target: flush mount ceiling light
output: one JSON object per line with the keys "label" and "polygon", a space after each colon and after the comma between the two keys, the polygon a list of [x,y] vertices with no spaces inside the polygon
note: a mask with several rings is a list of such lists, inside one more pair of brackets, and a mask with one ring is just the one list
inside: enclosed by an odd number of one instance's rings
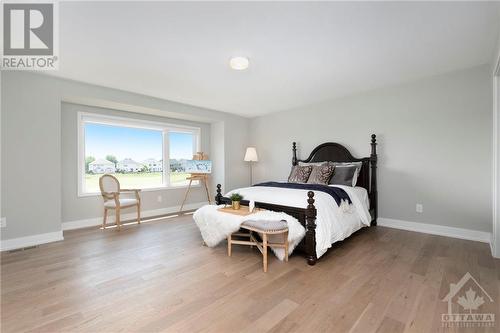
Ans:
{"label": "flush mount ceiling light", "polygon": [[245,57],[233,57],[232,59],[231,57],[229,64],[232,69],[237,70],[244,70],[248,68],[249,64],[249,59]]}

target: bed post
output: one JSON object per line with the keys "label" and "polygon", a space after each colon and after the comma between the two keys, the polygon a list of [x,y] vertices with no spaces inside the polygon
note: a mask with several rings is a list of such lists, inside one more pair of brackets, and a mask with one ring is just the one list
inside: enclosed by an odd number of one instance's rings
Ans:
{"label": "bed post", "polygon": [[221,205],[222,203],[222,197],[223,197],[221,193],[221,184],[217,184],[216,196],[215,197],[215,202],[217,205]]}
{"label": "bed post", "polygon": [[372,133],[371,138],[371,153],[370,157],[371,173],[370,196],[371,207],[374,211],[373,222],[372,220],[371,225],[375,226],[377,225],[378,209],[378,203],[377,180],[377,163],[378,157],[377,159],[376,145],[377,147],[376,139],[376,135]]}
{"label": "bed post", "polygon": [[292,147],[293,156],[292,159],[292,166],[296,166],[297,164],[297,159],[296,146],[296,142],[293,142]]}
{"label": "bed post", "polygon": [[316,223],[315,224],[316,216],[316,209],[314,205],[315,200],[314,199],[314,192],[309,190],[308,194],[308,205],[305,211],[306,223],[306,233],[305,237],[306,249],[306,257],[308,265],[315,265],[317,260],[316,251],[316,239],[315,235]]}

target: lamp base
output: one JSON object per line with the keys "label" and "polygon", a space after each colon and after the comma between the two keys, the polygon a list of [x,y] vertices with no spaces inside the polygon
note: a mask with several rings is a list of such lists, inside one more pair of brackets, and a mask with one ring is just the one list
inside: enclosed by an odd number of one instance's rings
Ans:
{"label": "lamp base", "polygon": [[253,162],[250,162],[250,186],[254,185],[253,184],[253,171],[252,166]]}

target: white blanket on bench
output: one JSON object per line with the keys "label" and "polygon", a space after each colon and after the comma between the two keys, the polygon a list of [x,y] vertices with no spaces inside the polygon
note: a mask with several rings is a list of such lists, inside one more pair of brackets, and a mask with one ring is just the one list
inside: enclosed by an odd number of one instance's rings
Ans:
{"label": "white blanket on bench", "polygon": [[[225,206],[207,205],[198,209],[193,216],[196,224],[200,230],[203,239],[208,247],[214,247],[227,238],[231,234],[239,230],[242,223],[248,220],[263,220],[267,221],[286,220],[288,225],[289,231],[288,237],[289,245],[289,255],[299,243],[305,235],[305,229],[296,218],[281,212],[265,211],[261,211],[245,216],[240,216],[228,213],[224,213],[217,210],[219,208]],[[279,260],[284,260],[284,248],[271,248]],[[269,235],[269,242],[282,242],[282,235]]]}

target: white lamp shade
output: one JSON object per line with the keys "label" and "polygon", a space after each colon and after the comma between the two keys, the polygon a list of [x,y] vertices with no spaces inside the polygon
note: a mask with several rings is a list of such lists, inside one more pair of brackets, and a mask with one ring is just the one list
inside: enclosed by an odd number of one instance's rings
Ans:
{"label": "white lamp shade", "polygon": [[251,162],[256,162],[258,161],[258,157],[257,152],[255,147],[248,147],[245,154],[244,161]]}

